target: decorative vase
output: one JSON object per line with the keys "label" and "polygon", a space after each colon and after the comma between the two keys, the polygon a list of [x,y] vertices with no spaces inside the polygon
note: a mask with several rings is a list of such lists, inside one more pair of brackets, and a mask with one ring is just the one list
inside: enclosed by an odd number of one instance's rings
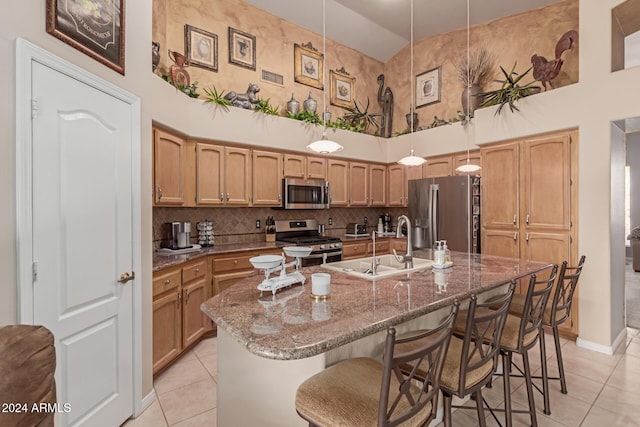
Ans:
{"label": "decorative vase", "polygon": [[152,41],[152,71],[155,72],[160,61],[160,43],[155,41]]}
{"label": "decorative vase", "polygon": [[287,110],[290,114],[294,115],[298,114],[300,109],[300,105],[299,101],[296,100],[293,93],[292,94],[291,100],[287,102]]}
{"label": "decorative vase", "polygon": [[[409,129],[415,131],[418,121],[418,114],[415,112],[411,113],[407,113],[405,117],[406,117],[406,121]],[[413,119],[413,124],[412,121],[412,117]],[[412,123],[413,125],[413,130],[412,127]]]}
{"label": "decorative vase", "polygon": [[481,87],[477,84],[473,83],[464,89],[462,93],[461,98],[462,108],[465,115],[473,116],[474,111],[478,108],[482,101],[481,97],[476,96],[482,92]]}
{"label": "decorative vase", "polygon": [[311,91],[310,91],[307,99],[304,101],[303,106],[304,110],[308,111],[312,113],[315,113],[317,108],[317,102],[316,100],[312,98]]}
{"label": "decorative vase", "polygon": [[185,87],[190,85],[190,77],[188,73],[185,69],[188,65],[187,57],[179,52],[168,50],[169,57],[175,64],[170,67],[170,75],[171,81],[174,86],[180,86]]}

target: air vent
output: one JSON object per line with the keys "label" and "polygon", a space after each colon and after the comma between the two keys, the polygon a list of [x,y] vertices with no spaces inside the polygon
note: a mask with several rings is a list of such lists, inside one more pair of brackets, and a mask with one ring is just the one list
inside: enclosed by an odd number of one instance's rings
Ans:
{"label": "air vent", "polygon": [[264,69],[261,69],[261,80],[269,83],[283,87],[285,85],[283,84],[284,80],[283,75],[278,74]]}

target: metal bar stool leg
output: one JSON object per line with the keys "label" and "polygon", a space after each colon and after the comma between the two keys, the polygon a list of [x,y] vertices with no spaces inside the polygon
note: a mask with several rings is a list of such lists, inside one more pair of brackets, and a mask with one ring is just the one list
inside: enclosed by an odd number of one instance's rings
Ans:
{"label": "metal bar stool leg", "polygon": [[506,352],[502,354],[503,372],[503,383],[505,403],[505,419],[506,427],[512,427],[512,415],[511,400],[510,377],[509,373],[510,365],[510,353]]}
{"label": "metal bar stool leg", "polygon": [[568,393],[566,385],[566,379],[564,370],[561,346],[558,327],[554,326],[552,329],[555,343],[556,351],[556,355],[559,372],[560,381],[561,385],[561,393],[566,394]]}
{"label": "metal bar stool leg", "polygon": [[529,404],[529,410],[531,418],[531,424],[533,427],[537,427],[537,418],[535,408],[535,403],[534,399],[530,364],[528,356],[528,351],[524,351],[522,354],[524,368],[525,378],[525,385],[526,385]]}
{"label": "metal bar stool leg", "polygon": [[476,392],[473,394],[476,402],[477,411],[479,420],[479,426],[482,427],[486,427],[486,421],[485,417],[483,404],[483,400],[482,396],[480,392]]}
{"label": "metal bar stool leg", "polygon": [[549,415],[551,414],[550,408],[549,387],[549,378],[547,362],[546,351],[545,335],[543,330],[539,330],[540,356],[541,358],[542,376],[543,396],[544,400],[544,408],[543,410],[544,414]]}
{"label": "metal bar stool leg", "polygon": [[451,413],[452,409],[452,396],[445,393],[443,393],[443,398],[444,420],[444,426],[447,427],[452,427],[452,417]]}

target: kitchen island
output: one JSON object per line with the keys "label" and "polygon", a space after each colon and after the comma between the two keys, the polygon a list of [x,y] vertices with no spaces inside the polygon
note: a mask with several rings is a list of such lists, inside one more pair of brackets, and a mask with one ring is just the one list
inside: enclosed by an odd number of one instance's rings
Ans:
{"label": "kitchen island", "polygon": [[[218,324],[218,343],[217,419],[220,426],[247,425],[276,426],[301,426],[306,424],[295,412],[295,393],[298,385],[309,377],[340,360],[363,356],[378,357],[381,353],[386,327],[393,326],[401,333],[408,330],[435,326],[448,311],[454,299],[464,300],[472,294],[490,293],[515,279],[549,268],[549,264],[518,259],[452,252],[453,266],[446,270],[425,270],[374,280],[356,278],[345,273],[332,272],[330,297],[326,300],[311,299],[311,273],[325,271],[320,265],[301,269],[308,282],[304,285],[298,284],[280,291],[275,296],[266,292],[262,294],[255,288],[264,276],[258,275],[247,278],[202,304],[202,310]],[[414,251],[414,258],[431,258],[431,250]]]}

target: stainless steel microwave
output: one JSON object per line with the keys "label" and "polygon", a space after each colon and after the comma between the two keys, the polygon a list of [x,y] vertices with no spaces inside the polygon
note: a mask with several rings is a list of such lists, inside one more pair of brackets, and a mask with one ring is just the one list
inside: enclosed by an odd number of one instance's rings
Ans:
{"label": "stainless steel microwave", "polygon": [[305,179],[283,178],[283,203],[282,208],[287,209],[324,209],[329,208],[329,186],[327,181],[315,179]]}

